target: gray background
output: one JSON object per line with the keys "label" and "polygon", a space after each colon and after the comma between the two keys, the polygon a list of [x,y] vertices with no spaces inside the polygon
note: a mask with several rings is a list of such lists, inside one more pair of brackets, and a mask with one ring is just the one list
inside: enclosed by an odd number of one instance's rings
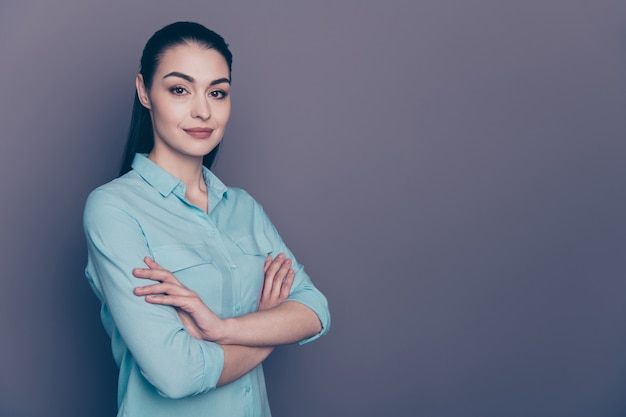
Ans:
{"label": "gray background", "polygon": [[234,51],[233,114],[216,171],[227,184],[246,188],[263,204],[285,239],[330,301],[334,324],[330,335],[310,345],[282,347],[267,362],[268,387],[274,416],[626,416],[626,256],[626,163],[626,3],[621,0],[563,0],[287,1],[152,1],[108,2],[3,0],[0,4],[0,154],[2,279],[0,289],[0,416],[112,416],[115,412],[116,370],[98,314],[99,307],[84,278],[85,251],[80,220],[86,193],[115,176],[128,125],[135,73],[143,44],[156,29],[175,20],[197,20],[224,35]]}

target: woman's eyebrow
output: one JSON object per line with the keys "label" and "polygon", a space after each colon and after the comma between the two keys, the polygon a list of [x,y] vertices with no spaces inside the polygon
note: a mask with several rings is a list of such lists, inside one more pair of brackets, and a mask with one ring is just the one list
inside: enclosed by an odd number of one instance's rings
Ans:
{"label": "woman's eyebrow", "polygon": [[[170,77],[178,77],[183,79],[191,83],[192,83],[196,82],[194,78],[188,75],[178,72],[174,71],[167,74],[163,77],[164,79]],[[228,83],[229,85],[232,81],[228,78],[224,77],[213,81],[209,84],[212,86],[223,83]]]}
{"label": "woman's eyebrow", "polygon": [[213,86],[218,84],[225,83],[231,84],[231,80],[228,78],[222,78],[215,80],[210,83],[210,86]]}
{"label": "woman's eyebrow", "polygon": [[183,79],[191,83],[194,83],[195,81],[196,80],[192,77],[188,75],[178,72],[174,71],[167,74],[162,78],[164,79],[170,77],[178,77]]}

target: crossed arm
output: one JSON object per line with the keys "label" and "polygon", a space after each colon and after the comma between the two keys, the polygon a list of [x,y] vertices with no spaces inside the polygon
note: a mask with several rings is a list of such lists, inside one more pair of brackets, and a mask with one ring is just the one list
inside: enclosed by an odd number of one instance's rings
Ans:
{"label": "crossed arm", "polygon": [[264,265],[264,283],[257,312],[237,317],[222,319],[206,306],[195,292],[182,285],[171,272],[163,268],[151,258],[144,258],[147,268],[137,268],[133,270],[133,276],[158,282],[154,284],[135,288],[134,293],[138,296],[145,296],[146,302],[174,306],[184,326],[192,337],[220,344],[224,352],[224,364],[217,386],[225,385],[239,378],[260,364],[273,350],[276,345],[292,343],[313,336],[321,331],[322,326],[317,316],[311,309],[300,303],[287,300],[295,276],[290,260],[282,253],[273,259],[268,255]]}

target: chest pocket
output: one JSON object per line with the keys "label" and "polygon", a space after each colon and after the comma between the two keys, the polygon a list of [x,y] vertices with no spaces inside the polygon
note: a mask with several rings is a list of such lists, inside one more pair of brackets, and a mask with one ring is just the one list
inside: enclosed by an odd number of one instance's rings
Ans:
{"label": "chest pocket", "polygon": [[231,252],[233,259],[237,264],[241,279],[241,284],[238,288],[237,291],[243,303],[252,311],[256,310],[264,279],[263,266],[266,258],[268,254],[274,256],[271,242],[265,235],[261,234],[249,235],[229,236],[230,241],[235,245]]}
{"label": "chest pocket", "polygon": [[208,246],[203,244],[196,245],[169,245],[152,249],[155,261],[163,267],[173,273],[176,278],[185,286],[198,294],[204,303],[218,315],[222,313],[222,298],[223,278],[221,273],[216,267]]}
{"label": "chest pocket", "polygon": [[260,256],[264,257],[273,252],[272,244],[266,236],[261,234],[256,236],[248,235],[247,236],[231,238],[231,239],[240,250],[243,254],[255,256]]}

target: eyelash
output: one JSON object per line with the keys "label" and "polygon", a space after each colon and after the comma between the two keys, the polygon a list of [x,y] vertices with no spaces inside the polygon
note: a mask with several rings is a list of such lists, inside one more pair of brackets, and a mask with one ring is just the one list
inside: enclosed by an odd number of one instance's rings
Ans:
{"label": "eyelash", "polygon": [[188,92],[184,87],[176,86],[172,87],[168,90],[173,94],[179,96],[181,96]]}
{"label": "eyelash", "polygon": [[[169,89],[169,91],[173,94],[177,96],[181,96],[189,93],[186,88],[179,86],[174,86]],[[222,90],[214,90],[209,93],[209,95],[213,98],[220,100],[225,98],[229,95],[226,91]]]}
{"label": "eyelash", "polygon": [[[220,90],[215,90],[210,92],[210,96],[219,100],[226,98],[228,94],[226,91]],[[217,93],[220,96],[216,96]]]}

